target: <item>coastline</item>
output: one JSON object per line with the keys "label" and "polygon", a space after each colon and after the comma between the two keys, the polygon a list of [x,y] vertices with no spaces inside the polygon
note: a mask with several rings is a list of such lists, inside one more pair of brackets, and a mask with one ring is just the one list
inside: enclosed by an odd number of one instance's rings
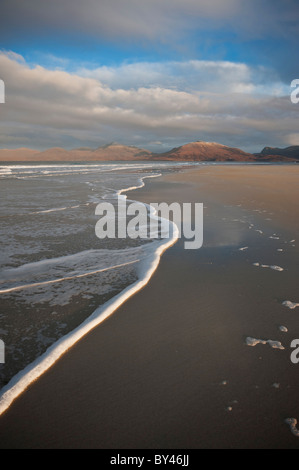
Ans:
{"label": "coastline", "polygon": [[[173,231],[171,239],[167,240],[160,244],[152,254],[152,259],[144,265],[139,279],[103,305],[99,307],[80,325],[57,341],[51,346],[40,356],[12,378],[7,385],[0,390],[0,416],[8,410],[11,404],[36,380],[58,361],[60,357],[76,344],[76,343],[93,329],[99,325],[117,310],[123,303],[147,284],[157,268],[161,257],[164,252],[178,240],[178,231],[172,223]],[[117,196],[145,187],[144,179],[162,176],[161,174],[145,176],[140,178],[140,185],[122,189],[116,192]],[[121,197],[127,198],[127,195]],[[132,262],[127,263],[132,265]]]}
{"label": "coastline", "polygon": [[[230,176],[231,169],[218,168],[220,187],[209,188],[210,182],[215,180],[215,167],[206,167],[153,180],[134,194],[134,199],[146,202],[161,201],[204,202],[207,208],[205,248],[195,253],[183,249],[181,239],[166,252],[146,288],[128,299],[117,312],[73,346],[59,361],[24,392],[0,419],[0,447],[135,448],[278,448],[298,448],[298,442],[283,420],[299,414],[296,397],[299,386],[295,366],[290,363],[286,339],[299,335],[295,314],[281,306],[281,302],[296,294],[292,261],[298,249],[285,243],[298,224],[291,206],[288,218],[273,201],[272,206],[245,205],[247,194],[240,200],[240,188],[234,188]],[[245,343],[246,335],[261,338],[279,339],[285,344],[285,350],[275,351],[267,346],[248,347]],[[268,257],[286,268],[282,273],[256,269],[252,260],[266,262]],[[291,336],[286,336],[276,327],[286,321]],[[269,239],[269,234],[280,227],[279,240]],[[278,246],[284,246],[283,258],[279,262]],[[245,190],[258,196],[254,186]],[[249,251],[240,252],[247,241]],[[248,217],[249,225],[244,224],[244,213]],[[270,219],[268,212],[277,209]],[[279,390],[272,386],[279,382]],[[263,231],[264,239],[256,230]],[[226,187],[227,201],[223,196]]]}

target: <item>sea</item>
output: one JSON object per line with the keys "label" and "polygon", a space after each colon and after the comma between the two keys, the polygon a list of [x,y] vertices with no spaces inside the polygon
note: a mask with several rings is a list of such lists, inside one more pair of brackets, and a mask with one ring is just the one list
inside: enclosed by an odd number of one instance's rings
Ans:
{"label": "sea", "polygon": [[[1,228],[0,279],[0,336],[5,348],[5,362],[0,365],[0,413],[6,410],[12,401],[76,342],[115,311],[123,302],[146,284],[159,264],[160,255],[177,240],[178,234],[175,224],[167,239],[161,236],[150,239],[114,238],[98,239],[94,229],[99,218],[94,211],[100,202],[115,204],[120,196],[128,203],[137,197],[134,189],[141,188],[149,178],[158,177],[166,173],[179,171],[195,163],[153,162],[121,162],[85,163],[52,163],[0,164],[0,210]],[[163,230],[163,219],[158,226]]]}

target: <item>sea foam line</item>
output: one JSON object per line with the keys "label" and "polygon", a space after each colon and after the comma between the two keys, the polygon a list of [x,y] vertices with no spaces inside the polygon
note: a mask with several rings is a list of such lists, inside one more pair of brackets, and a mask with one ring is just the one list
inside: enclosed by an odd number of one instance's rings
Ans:
{"label": "sea foam line", "polygon": [[78,278],[81,278],[92,275],[107,271],[112,269],[116,269],[122,267],[136,263],[141,260],[138,259],[136,260],[117,265],[90,272],[80,274],[72,276],[69,276],[52,280],[18,286],[11,288],[0,290],[0,294],[3,294],[20,290],[37,287],[45,285],[53,284],[57,283]]}
{"label": "sea foam line", "polygon": [[285,349],[279,341],[267,340],[258,339],[250,337],[247,337],[246,340],[246,344],[249,346],[254,347],[259,344],[265,345],[267,344],[271,346],[274,349],[284,350]]}
{"label": "sea foam line", "polygon": [[[158,267],[162,254],[170,247],[176,243],[179,237],[179,230],[175,223],[170,221],[170,226],[172,226],[173,230],[172,238],[159,245],[155,251],[152,259],[147,261],[140,279],[113,298],[102,306],[95,310],[92,315],[85,320],[82,324],[48,348],[46,352],[13,377],[5,387],[1,390],[0,399],[0,416],[7,410],[17,397],[21,395],[29,386],[33,382],[44,373],[68,350],[84,336],[114,313],[116,309],[120,306],[133,295],[144,287],[145,287]],[[158,218],[156,210],[150,205],[151,215]],[[160,218],[162,222],[169,223],[166,219]],[[143,179],[142,177],[142,187],[144,186]],[[153,175],[152,177],[161,176],[159,175]]]}

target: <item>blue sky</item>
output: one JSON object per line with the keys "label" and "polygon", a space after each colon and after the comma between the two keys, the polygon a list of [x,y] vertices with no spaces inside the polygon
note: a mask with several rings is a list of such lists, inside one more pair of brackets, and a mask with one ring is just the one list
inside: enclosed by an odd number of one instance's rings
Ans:
{"label": "blue sky", "polygon": [[49,2],[38,0],[2,0],[0,23],[0,76],[6,84],[6,103],[0,107],[0,148],[30,147],[42,149],[53,146],[72,148],[80,146],[95,147],[114,141],[160,151],[194,140],[214,141],[252,151],[259,151],[264,145],[283,146],[299,144],[298,107],[290,102],[290,82],[299,76],[298,64],[299,10],[297,0],[250,0],[130,0],[53,0]]}

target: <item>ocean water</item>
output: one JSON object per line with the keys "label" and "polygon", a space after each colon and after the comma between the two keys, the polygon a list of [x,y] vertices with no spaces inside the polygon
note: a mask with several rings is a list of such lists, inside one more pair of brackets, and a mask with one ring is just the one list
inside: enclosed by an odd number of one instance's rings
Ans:
{"label": "ocean water", "polygon": [[[120,194],[129,201],[134,199],[134,189],[143,186],[146,178],[157,177],[166,172],[177,171],[189,164],[163,163],[116,163],[2,165],[0,169],[1,243],[0,266],[0,338],[5,344],[5,364],[0,364],[0,408],[6,409],[10,402],[33,380],[47,369],[67,349],[92,328],[113,312],[127,297],[147,283],[158,264],[161,253],[176,240],[177,234],[175,225],[168,239],[98,239],[95,234],[95,225],[99,217],[94,214],[98,203],[103,201],[115,204]],[[160,230],[163,230],[163,220],[160,220]]]}

